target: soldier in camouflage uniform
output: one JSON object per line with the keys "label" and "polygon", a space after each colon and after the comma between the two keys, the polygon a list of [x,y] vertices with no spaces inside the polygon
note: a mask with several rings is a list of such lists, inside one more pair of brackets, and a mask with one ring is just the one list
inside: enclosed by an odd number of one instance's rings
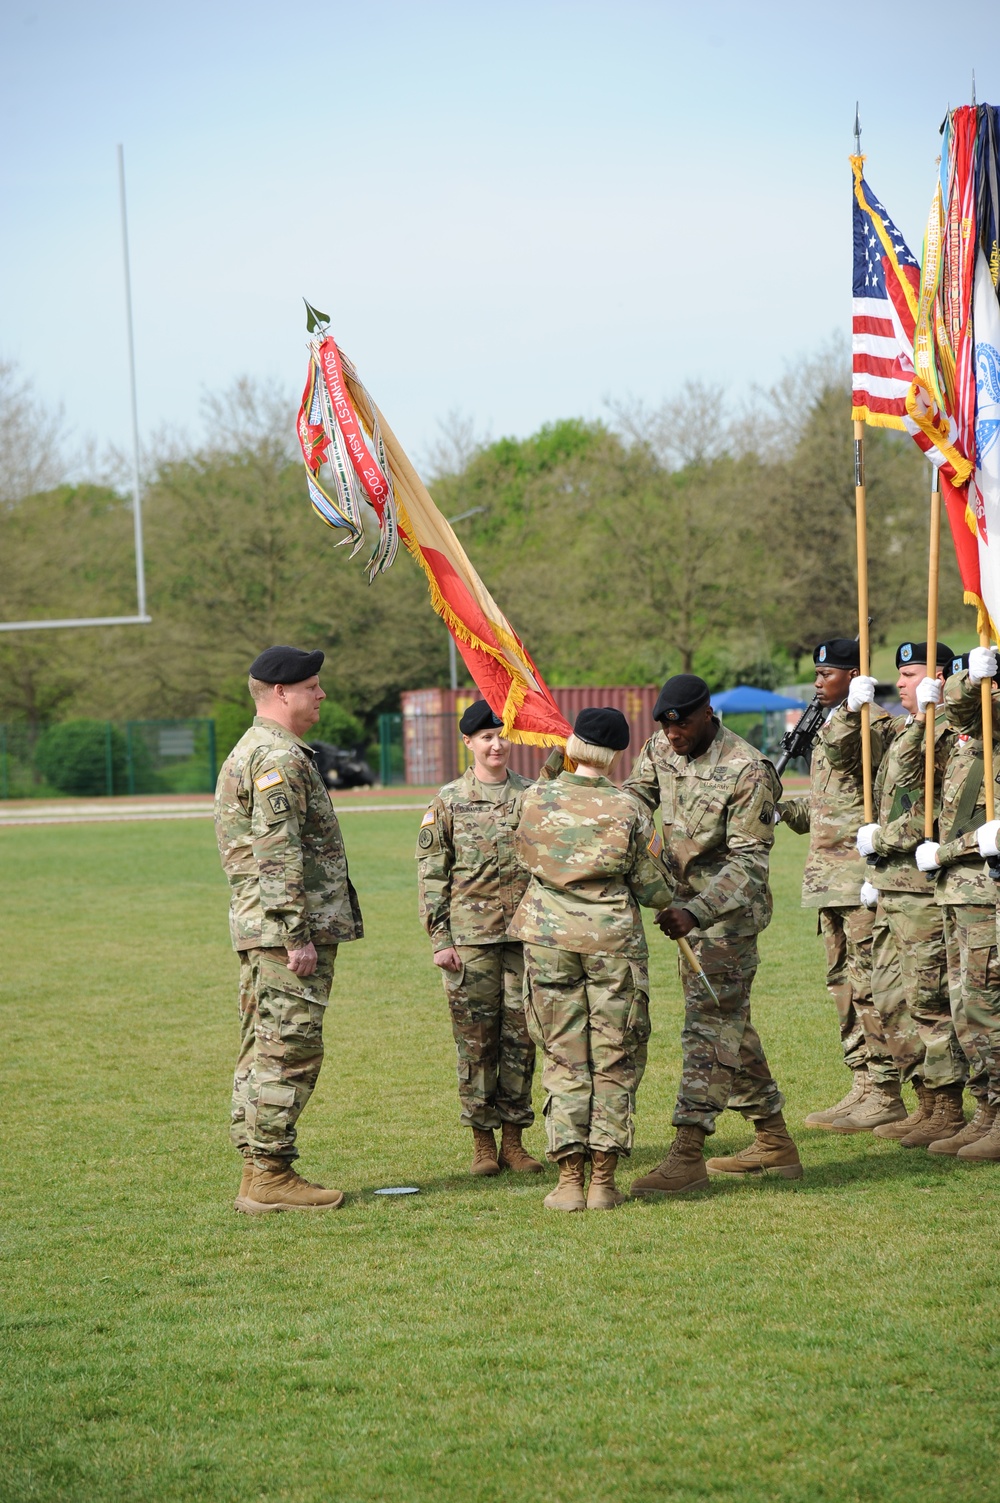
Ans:
{"label": "soldier in camouflage uniform", "polygon": [[[646,812],[609,780],[621,751],[629,744],[628,722],[619,711],[605,708],[581,710],[565,751],[577,770],[536,786],[525,795],[516,845],[531,879],[510,931],[525,943],[527,1024],[543,1052],[548,1157],[560,1166],[559,1184],[544,1200],[545,1207],[569,1212],[613,1208],[625,1199],[614,1184],[618,1159],[631,1153],[636,1092],[644,1071],[649,1033],[647,947],[638,904],[661,909],[669,905],[675,885],[662,860],[662,842]],[[584,1196],[584,1172],[588,1158],[592,1165],[589,1189]]]}
{"label": "soldier in camouflage uniform", "polygon": [[236,1207],[245,1212],[334,1209],[343,1203],[343,1193],[306,1182],[295,1171],[297,1122],[315,1087],[323,1057],[323,1022],[339,943],[363,937],[361,913],[350,878],[338,822],[304,736],[317,719],[324,695],[317,676],[325,654],[275,646],[260,654],[250,669],[250,689],[259,712],[223,765],[216,789],[215,826],[222,864],[231,888],[230,927],[233,946],[240,956],[240,1049],[234,1078],[231,1136],[245,1163]]}
{"label": "soldier in camouflage uniform", "polygon": [[[772,767],[754,748],[724,727],[711,711],[708,686],[695,675],[679,675],[666,682],[653,712],[663,728],[645,744],[624,787],[651,811],[661,810],[666,851],[678,883],[674,904],[656,919],[670,938],[688,937],[715,995],[686,967],[681,968],[685,1002],[682,1077],[673,1121],[678,1130],[667,1160],[632,1186],[632,1193],[681,1193],[705,1187],[709,1172],[741,1176],[771,1171],[795,1180],[803,1175],[799,1157],[782,1118],[783,1101],[750,1018],[750,989],[758,965],[757,937],[773,914],[768,872],[779,783]],[[728,1106],[741,1112],[755,1127],[754,1143],[734,1156],[703,1161],[704,1138],[714,1132],[716,1116]]]}
{"label": "soldier in camouflage uniform", "polygon": [[[834,1106],[808,1114],[805,1126],[830,1130],[837,1121],[865,1103],[874,1085],[882,1110],[873,1114],[872,1126],[906,1116],[899,1094],[899,1075],[886,1042],[872,996],[872,937],[875,917],[873,909],[862,904],[859,893],[868,873],[855,845],[856,832],[865,814],[859,722],[859,646],[856,640],[837,638],[818,644],[814,651],[816,696],[829,712],[810,759],[810,796],[782,799],[778,806],[780,818],[792,831],[811,835],[803,878],[802,907],[818,909],[818,930],[824,941],[827,960],[826,986],[837,1007],[844,1062],[852,1073],[852,1087]],[[874,705],[871,732],[873,770],[878,768],[883,754],[888,716]]]}
{"label": "soldier in camouflage uniform", "polygon": [[[951,1015],[942,907],[936,902],[933,886],[914,864],[913,853],[924,837],[924,717],[917,697],[927,673],[927,643],[903,642],[896,652],[897,692],[907,714],[892,721],[886,734],[889,743],[875,783],[876,822],[859,828],[856,848],[870,861],[865,891],[877,901],[873,948],[873,993],[888,1045],[903,1080],[912,1083],[917,1096],[917,1109],[903,1119],[874,1125],[875,1136],[897,1140],[906,1148],[926,1146],[940,1136],[942,1112],[947,1122],[960,1107],[967,1063],[956,1036]],[[867,1131],[878,1108],[878,1091],[833,1125],[840,1132]],[[941,687],[955,660],[950,648],[938,645],[934,682]],[[860,740],[859,715],[849,715],[841,744],[848,755]],[[946,723],[942,716],[935,723],[938,760],[937,791],[943,770]]]}
{"label": "soldier in camouflage uniform", "polygon": [[[509,926],[529,880],[515,853],[514,839],[528,780],[507,770],[512,746],[499,734],[502,723],[483,699],[466,709],[459,726],[475,762],[459,779],[444,786],[431,803],[419,828],[417,850],[420,917],[432,943],[435,964],[441,968],[456,1046],[461,1123],[473,1130],[473,1175],[496,1175],[503,1166],[519,1172],[541,1172],[542,1165],[522,1148],[522,1132],[533,1120],[531,1096],[535,1052],[524,1017],[522,946],[510,936]],[[494,1133],[496,1127],[502,1129],[499,1158]]]}
{"label": "soldier in camouflage uniform", "polygon": [[[960,1103],[948,1122],[941,1120],[942,1136],[929,1146],[932,1151],[955,1154],[960,1160],[1000,1160],[1000,1134],[996,1126],[1000,1101],[1000,977],[996,925],[996,889],[979,847],[978,830],[985,822],[985,801],[980,682],[995,672],[995,657],[989,649],[974,649],[968,670],[951,675],[945,688],[944,703],[949,726],[949,753],[943,776],[938,841],[925,841],[916,851],[919,870],[937,874],[935,896],[943,908],[952,1010],[957,1036],[970,1065],[969,1089],[977,1104],[974,1118],[965,1126]],[[993,732],[1000,730],[1000,705],[993,695]]]}

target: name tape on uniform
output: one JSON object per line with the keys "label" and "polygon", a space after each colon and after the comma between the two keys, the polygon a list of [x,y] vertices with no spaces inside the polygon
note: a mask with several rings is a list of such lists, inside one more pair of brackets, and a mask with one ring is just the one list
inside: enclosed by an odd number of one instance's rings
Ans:
{"label": "name tape on uniform", "polygon": [[255,778],[255,785],[258,790],[263,792],[282,783],[284,778],[278,769],[272,769]]}

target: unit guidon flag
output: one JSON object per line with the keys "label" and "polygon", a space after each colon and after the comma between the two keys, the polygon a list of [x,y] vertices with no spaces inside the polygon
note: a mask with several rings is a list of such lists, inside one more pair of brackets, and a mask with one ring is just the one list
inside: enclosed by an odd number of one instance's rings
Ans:
{"label": "unit guidon flag", "polygon": [[[426,574],[434,609],[445,621],[479,691],[503,723],[503,735],[513,742],[551,746],[564,745],[571,729],[519,637],[483,583],[446,519],[442,516],[354,368],[327,330],[322,316],[310,309],[310,369],[297,424],[312,505],[328,526],[344,529],[357,550],[366,542],[367,531],[378,532],[367,565],[370,581],[391,566],[400,540]],[[326,486],[320,479],[324,464],[330,474]]]}

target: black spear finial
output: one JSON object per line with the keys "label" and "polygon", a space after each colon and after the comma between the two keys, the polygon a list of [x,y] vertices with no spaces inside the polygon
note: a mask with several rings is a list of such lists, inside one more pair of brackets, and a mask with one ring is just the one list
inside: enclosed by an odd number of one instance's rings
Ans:
{"label": "black spear finial", "polygon": [[861,156],[861,129],[859,111],[859,102],[856,101],[856,110],[854,127],[855,147],[855,155]]}
{"label": "black spear finial", "polygon": [[977,103],[976,94],[975,71],[973,68],[972,73],[972,90],[971,105],[975,108]]}

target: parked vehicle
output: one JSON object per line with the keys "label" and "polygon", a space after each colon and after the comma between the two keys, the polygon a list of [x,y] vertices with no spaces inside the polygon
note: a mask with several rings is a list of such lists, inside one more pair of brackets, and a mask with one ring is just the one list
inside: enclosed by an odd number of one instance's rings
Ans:
{"label": "parked vehicle", "polygon": [[356,787],[373,786],[377,780],[364,755],[364,747],[358,747],[350,751],[322,741],[310,743],[316,755],[316,765],[327,786],[336,789],[346,789]]}

